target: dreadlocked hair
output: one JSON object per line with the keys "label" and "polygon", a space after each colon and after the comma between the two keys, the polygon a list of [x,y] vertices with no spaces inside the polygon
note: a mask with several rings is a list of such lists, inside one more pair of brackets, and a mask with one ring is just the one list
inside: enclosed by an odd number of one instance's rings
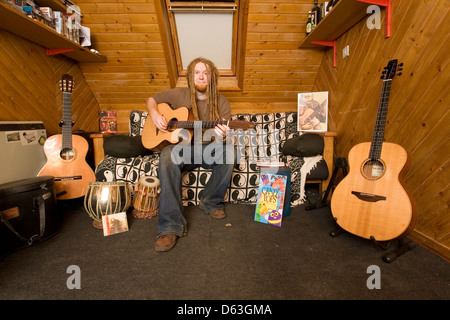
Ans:
{"label": "dreadlocked hair", "polygon": [[209,120],[214,120],[219,119],[218,104],[218,83],[219,73],[213,62],[204,58],[200,57],[195,59],[188,65],[187,70],[187,82],[190,89],[191,102],[191,106],[193,114],[195,120],[199,120],[198,110],[196,100],[196,92],[194,79],[194,75],[195,65],[200,62],[204,64],[208,71],[208,83],[206,91],[206,103],[209,107]]}

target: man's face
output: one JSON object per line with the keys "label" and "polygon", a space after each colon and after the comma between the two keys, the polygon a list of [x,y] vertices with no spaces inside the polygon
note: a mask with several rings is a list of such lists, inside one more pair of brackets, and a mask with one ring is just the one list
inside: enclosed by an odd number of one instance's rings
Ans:
{"label": "man's face", "polygon": [[194,72],[194,82],[196,90],[202,92],[206,91],[208,83],[208,77],[209,73],[207,68],[205,64],[201,62],[200,62],[195,65]]}

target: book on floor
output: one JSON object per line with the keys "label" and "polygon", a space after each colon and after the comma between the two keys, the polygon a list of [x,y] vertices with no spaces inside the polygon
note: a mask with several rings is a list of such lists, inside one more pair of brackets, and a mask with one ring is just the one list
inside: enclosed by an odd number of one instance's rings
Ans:
{"label": "book on floor", "polygon": [[254,220],[259,222],[276,226],[281,226],[283,214],[283,208],[285,203],[285,199],[287,180],[287,176],[279,174],[265,173],[261,172],[256,205],[255,216]]}

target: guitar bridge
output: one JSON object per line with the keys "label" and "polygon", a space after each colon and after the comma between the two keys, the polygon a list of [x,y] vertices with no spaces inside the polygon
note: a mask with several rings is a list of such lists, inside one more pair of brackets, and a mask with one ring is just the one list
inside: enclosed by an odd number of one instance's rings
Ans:
{"label": "guitar bridge", "polygon": [[386,200],[386,197],[377,195],[360,192],[354,191],[350,192],[355,195],[358,199],[369,202],[376,202],[382,200]]}
{"label": "guitar bridge", "polygon": [[54,181],[66,181],[77,180],[81,180],[82,178],[82,176],[81,175],[78,175],[74,176],[64,176],[54,177]]}

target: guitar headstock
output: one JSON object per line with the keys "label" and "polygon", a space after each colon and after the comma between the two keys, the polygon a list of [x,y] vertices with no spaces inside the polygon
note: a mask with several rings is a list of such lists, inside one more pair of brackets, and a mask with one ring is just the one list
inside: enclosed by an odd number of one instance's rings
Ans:
{"label": "guitar headstock", "polygon": [[63,74],[60,81],[61,91],[71,93],[73,88],[73,77],[68,74]]}
{"label": "guitar headstock", "polygon": [[398,60],[396,59],[394,59],[390,61],[386,67],[384,67],[384,71],[382,73],[381,79],[384,80],[392,80],[396,75],[400,76],[403,74],[399,71],[402,71],[403,63],[398,64]]}

